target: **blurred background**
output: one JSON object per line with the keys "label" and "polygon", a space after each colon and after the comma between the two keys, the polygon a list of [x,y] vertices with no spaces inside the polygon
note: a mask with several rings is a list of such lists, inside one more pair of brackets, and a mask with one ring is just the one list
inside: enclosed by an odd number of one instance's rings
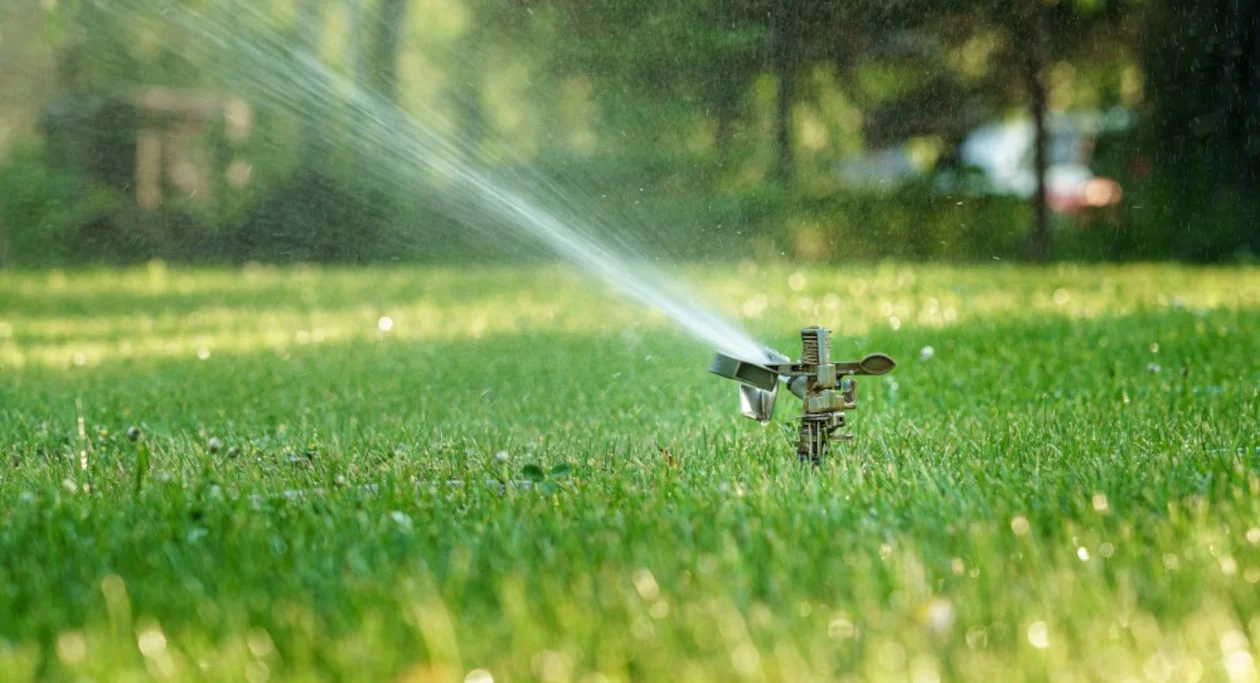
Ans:
{"label": "blurred background", "polygon": [[[354,152],[355,120],[344,84],[371,91],[475,155],[480,165],[581,198],[582,212],[609,216],[618,237],[661,259],[746,258],[811,261],[1031,259],[1241,261],[1260,253],[1260,9],[1248,0],[275,0],[244,14],[216,2],[24,0],[0,3],[0,266],[137,262],[156,258],[179,262],[420,262],[526,258],[525,251],[490,247],[466,226],[478,218],[441,209],[441,182],[368,183],[373,159]],[[250,56],[205,47],[162,18],[175,9],[193,11],[249,42],[291,45],[294,74],[303,74],[302,54],[314,54],[337,77],[300,108],[269,107],[256,95],[275,83],[250,81]]]}

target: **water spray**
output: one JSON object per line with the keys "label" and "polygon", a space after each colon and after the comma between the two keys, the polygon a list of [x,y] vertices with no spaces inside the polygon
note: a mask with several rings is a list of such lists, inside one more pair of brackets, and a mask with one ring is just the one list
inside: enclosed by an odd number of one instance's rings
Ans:
{"label": "water spray", "polygon": [[847,425],[845,411],[857,408],[857,375],[875,376],[887,374],[895,367],[895,361],[887,355],[876,353],[870,354],[855,362],[832,362],[830,358],[830,330],[816,325],[801,330],[802,352],[800,360],[794,363],[787,357],[772,349],[762,349],[771,362],[757,362],[736,358],[718,351],[709,369],[711,373],[739,382],[741,415],[764,423],[772,419],[780,381],[803,402],[797,454],[802,461],[817,465],[825,455],[832,439],[851,441],[853,434],[835,434]]}

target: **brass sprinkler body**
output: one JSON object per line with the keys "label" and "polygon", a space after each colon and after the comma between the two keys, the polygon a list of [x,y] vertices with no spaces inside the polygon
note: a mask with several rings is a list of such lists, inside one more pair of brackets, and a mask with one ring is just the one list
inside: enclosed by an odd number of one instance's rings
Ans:
{"label": "brass sprinkler body", "polygon": [[868,355],[856,362],[832,362],[830,358],[830,330],[815,325],[801,330],[802,352],[800,360],[795,363],[772,349],[763,349],[770,362],[752,362],[717,353],[709,369],[712,373],[741,382],[741,415],[764,422],[772,417],[780,380],[803,402],[797,453],[802,461],[817,465],[826,454],[832,439],[851,440],[853,435],[835,433],[847,425],[845,411],[857,408],[857,375],[885,375],[895,367],[895,361],[886,355],[877,353]]}

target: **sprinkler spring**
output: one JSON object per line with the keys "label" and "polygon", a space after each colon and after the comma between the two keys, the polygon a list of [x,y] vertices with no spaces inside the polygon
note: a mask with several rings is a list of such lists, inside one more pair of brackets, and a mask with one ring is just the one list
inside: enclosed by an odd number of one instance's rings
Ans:
{"label": "sprinkler spring", "polygon": [[830,358],[830,330],[816,325],[801,330],[802,352],[800,360],[794,363],[787,357],[771,349],[763,349],[770,362],[752,362],[717,353],[709,369],[711,373],[740,382],[741,415],[763,422],[769,421],[773,414],[780,381],[803,402],[797,453],[802,461],[817,465],[821,463],[832,439],[852,440],[853,434],[835,434],[846,425],[845,411],[857,408],[856,375],[885,375],[895,367],[895,361],[887,355],[876,353],[868,355],[856,362],[832,362]]}

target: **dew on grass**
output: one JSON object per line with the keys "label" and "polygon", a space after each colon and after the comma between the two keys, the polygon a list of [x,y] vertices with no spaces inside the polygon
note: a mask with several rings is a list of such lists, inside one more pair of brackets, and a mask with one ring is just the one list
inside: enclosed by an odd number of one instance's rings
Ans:
{"label": "dew on grass", "polygon": [[464,683],[494,683],[494,679],[492,675],[488,670],[478,668],[470,671],[464,676]]}
{"label": "dew on grass", "polygon": [[928,345],[923,347],[920,352],[920,359],[923,361],[928,361],[933,359],[935,355],[935,351],[932,346]]}
{"label": "dew on grass", "polygon": [[1234,576],[1237,572],[1237,562],[1231,555],[1224,555],[1218,558],[1218,563],[1223,574],[1227,576]]}
{"label": "dew on grass", "polygon": [[258,661],[253,661],[246,667],[245,676],[248,683],[266,683],[270,677],[270,669],[264,662]]}
{"label": "dew on grass", "polygon": [[1251,527],[1246,531],[1245,536],[1247,542],[1253,545],[1260,545],[1260,527]]}
{"label": "dew on grass", "polygon": [[1094,494],[1092,497],[1092,506],[1095,512],[1104,513],[1109,510],[1109,502],[1107,496],[1103,493],[1099,492]]}
{"label": "dew on grass", "polygon": [[155,657],[165,651],[167,645],[167,641],[165,635],[159,628],[151,626],[141,631],[137,637],[137,642],[138,648],[143,655],[150,658]]}
{"label": "dew on grass", "polygon": [[650,608],[649,613],[654,619],[660,620],[665,618],[669,615],[670,609],[668,602],[662,599],[658,599]]}
{"label": "dew on grass", "polygon": [[1231,681],[1236,683],[1257,681],[1257,673],[1253,655],[1244,649],[1233,650],[1226,658],[1225,667]]}
{"label": "dew on grass", "polygon": [[760,667],[760,656],[755,646],[749,642],[745,641],[736,646],[731,652],[731,659],[732,665],[737,672],[743,676],[754,676]]}
{"label": "dew on grass", "polygon": [[910,663],[911,683],[940,683],[939,665],[936,659],[929,655],[921,654],[914,657]]}
{"label": "dew on grass", "polygon": [[938,597],[933,599],[927,604],[923,615],[925,624],[934,632],[939,635],[948,632],[952,627],[956,618],[956,612],[950,600]]}
{"label": "dew on grass", "polygon": [[1027,639],[1032,646],[1038,649],[1045,649],[1049,647],[1049,633],[1047,625],[1044,621],[1038,620],[1031,623],[1027,630]]}
{"label": "dew on grass", "polygon": [[268,656],[275,650],[273,641],[269,633],[266,629],[256,627],[250,630],[247,636],[247,644],[248,648],[253,655],[260,658]]}
{"label": "dew on grass", "polygon": [[634,572],[633,577],[633,582],[637,592],[643,600],[655,600],[659,595],[659,587],[651,571],[647,569],[639,569]]}
{"label": "dew on grass", "polygon": [[59,634],[56,645],[58,658],[64,663],[71,666],[79,664],[87,657],[87,641],[82,631],[70,631]]}
{"label": "dew on grass", "polygon": [[389,332],[394,326],[394,320],[389,316],[383,316],[378,319],[377,324],[378,329],[383,332]]}
{"label": "dew on grass", "polygon": [[1249,649],[1249,645],[1248,638],[1242,632],[1232,629],[1225,632],[1220,636],[1219,643],[1222,652],[1228,654],[1236,651]]}
{"label": "dew on grass", "polygon": [[649,640],[655,637],[655,628],[650,620],[642,617],[634,620],[631,626],[631,633],[633,637],[639,640]]}
{"label": "dew on grass", "polygon": [[1010,526],[1015,535],[1019,536],[1023,536],[1029,533],[1030,525],[1026,517],[1017,514],[1010,522]]}

